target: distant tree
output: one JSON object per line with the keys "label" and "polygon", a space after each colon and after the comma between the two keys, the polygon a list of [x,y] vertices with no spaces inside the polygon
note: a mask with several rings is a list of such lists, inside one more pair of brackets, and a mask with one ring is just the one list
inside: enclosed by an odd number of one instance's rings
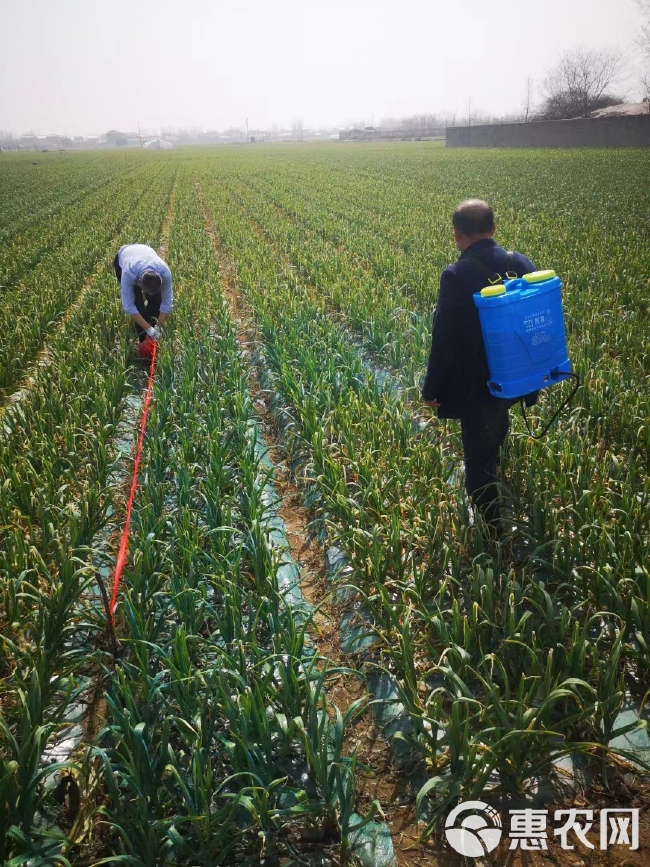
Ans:
{"label": "distant tree", "polygon": [[302,142],[304,139],[303,121],[301,118],[297,118],[293,121],[292,128],[292,137],[294,141]]}
{"label": "distant tree", "polygon": [[623,64],[619,55],[612,51],[602,51],[579,49],[565,54],[545,78],[543,86],[544,102],[537,117],[545,119],[559,119],[579,117],[588,117],[592,111],[620,102],[621,98],[611,93],[609,89],[621,74]]}
{"label": "distant tree", "polygon": [[524,117],[524,121],[528,122],[532,110],[533,98],[534,82],[531,77],[527,77],[526,81],[525,90]]}
{"label": "distant tree", "polygon": [[12,150],[15,146],[15,142],[13,133],[11,131],[0,129],[0,152],[3,150]]}
{"label": "distant tree", "polygon": [[125,134],[117,130],[109,130],[106,134],[106,141],[117,146],[125,146],[127,143],[127,138]]}
{"label": "distant tree", "polygon": [[643,98],[646,103],[648,103],[648,111],[650,114],[650,64],[645,69],[640,78],[640,83],[642,91]]}
{"label": "distant tree", "polygon": [[650,61],[650,0],[637,0],[637,4],[641,13],[643,20],[637,39],[637,43],[644,55],[646,59]]}
{"label": "distant tree", "polygon": [[384,120],[378,125],[382,128],[410,130],[409,131],[415,130],[423,133],[441,127],[443,124],[437,116],[432,114],[417,114],[397,120],[393,119]]}
{"label": "distant tree", "polygon": [[641,52],[643,67],[643,71],[640,80],[644,98],[650,99],[650,0],[637,0],[637,4],[642,16],[642,24],[637,39],[637,45]]}

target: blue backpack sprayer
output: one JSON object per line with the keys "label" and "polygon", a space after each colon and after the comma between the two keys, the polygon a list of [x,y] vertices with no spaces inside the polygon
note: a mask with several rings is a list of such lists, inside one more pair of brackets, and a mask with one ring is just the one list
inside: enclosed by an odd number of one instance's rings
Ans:
{"label": "blue backpack sprayer", "polygon": [[[537,439],[545,435],[561,411],[571,401],[579,386],[579,377],[572,371],[567,349],[561,293],[562,283],[553,270],[530,273],[520,278],[506,280],[499,284],[488,286],[473,296],[478,312],[485,345],[490,377],[487,384],[491,394],[498,398],[511,400],[521,398],[522,412],[529,434]],[[574,388],[539,434],[532,434],[525,412],[524,398],[533,393],[569,378],[576,380]]]}

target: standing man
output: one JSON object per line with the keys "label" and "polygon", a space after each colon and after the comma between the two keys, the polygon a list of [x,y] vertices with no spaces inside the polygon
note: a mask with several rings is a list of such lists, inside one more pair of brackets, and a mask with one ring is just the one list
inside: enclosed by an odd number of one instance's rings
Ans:
{"label": "standing man", "polygon": [[172,309],[173,303],[172,281],[170,269],[151,247],[143,244],[123,245],[115,256],[114,265],[117,279],[120,284],[123,308],[133,321],[141,344],[148,338],[158,341],[162,335],[162,327]]}
{"label": "standing man", "polygon": [[[473,504],[481,514],[491,535],[500,533],[500,517],[497,466],[500,448],[509,431],[509,408],[518,401],[497,398],[491,395],[487,386],[489,371],[478,311],[471,296],[486,286],[510,277],[520,277],[535,270],[532,261],[520,253],[508,252],[497,244],[493,237],[495,230],[493,210],[484,200],[472,199],[460,203],[454,214],[452,222],[456,244],[461,253],[459,259],[442,272],[433,323],[431,348],[426,375],[422,388],[422,397],[429,406],[436,408],[440,418],[460,419],[464,455],[466,490]],[[525,399],[529,405],[537,401],[535,393]]]}

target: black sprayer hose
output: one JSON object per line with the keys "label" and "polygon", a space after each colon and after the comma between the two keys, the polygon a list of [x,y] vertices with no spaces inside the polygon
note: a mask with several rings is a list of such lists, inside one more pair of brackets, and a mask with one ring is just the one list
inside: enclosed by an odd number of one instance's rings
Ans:
{"label": "black sprayer hose", "polygon": [[570,403],[577,391],[580,385],[580,379],[578,375],[572,372],[564,372],[560,371],[557,376],[566,376],[575,380],[575,384],[572,390],[553,415],[550,420],[539,434],[533,434],[530,427],[526,412],[524,398],[521,399],[521,409],[523,418],[525,422],[528,433],[533,439],[540,439],[546,435],[550,428],[564,408]]}

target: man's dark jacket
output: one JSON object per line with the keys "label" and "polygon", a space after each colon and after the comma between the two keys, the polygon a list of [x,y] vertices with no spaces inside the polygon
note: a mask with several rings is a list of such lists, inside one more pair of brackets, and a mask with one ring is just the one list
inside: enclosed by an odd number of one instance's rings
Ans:
{"label": "man's dark jacket", "polygon": [[483,239],[474,243],[461,254],[457,261],[442,272],[432,331],[432,345],[425,379],[422,386],[422,397],[426,400],[435,400],[441,404],[437,414],[442,418],[462,418],[480,402],[491,397],[487,385],[489,372],[478,312],[471,296],[488,285],[490,278],[499,273],[504,278],[507,272],[515,272],[518,277],[535,270],[532,261],[520,253],[508,253],[492,239]]}

